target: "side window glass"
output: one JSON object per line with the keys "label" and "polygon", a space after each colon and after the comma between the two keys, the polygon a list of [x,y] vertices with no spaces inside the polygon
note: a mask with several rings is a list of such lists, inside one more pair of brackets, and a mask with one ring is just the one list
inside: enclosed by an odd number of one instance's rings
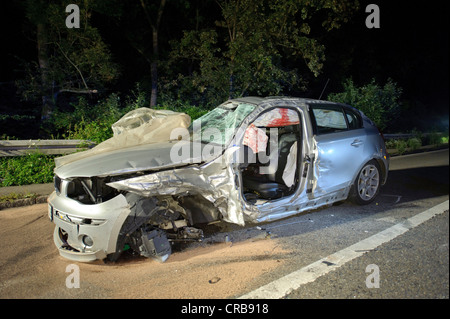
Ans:
{"label": "side window glass", "polygon": [[313,112],[315,119],[317,127],[317,134],[324,134],[338,132],[347,130],[347,124],[344,115],[342,111],[337,109],[331,109],[320,107],[322,108],[313,108]]}
{"label": "side window glass", "polygon": [[345,109],[345,112],[347,119],[349,127],[349,129],[358,129],[362,127],[360,117],[355,113],[349,110]]}

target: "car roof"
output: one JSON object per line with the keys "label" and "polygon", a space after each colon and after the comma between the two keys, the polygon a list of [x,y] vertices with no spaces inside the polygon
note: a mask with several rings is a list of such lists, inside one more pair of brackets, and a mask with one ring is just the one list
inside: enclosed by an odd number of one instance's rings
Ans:
{"label": "car roof", "polygon": [[342,104],[324,100],[320,100],[308,98],[281,96],[258,97],[254,96],[250,96],[246,97],[243,97],[229,100],[229,101],[236,102],[246,103],[250,104],[259,105],[269,102],[275,102],[290,101],[299,103],[312,104],[320,104],[324,103],[329,104],[342,105]]}
{"label": "car roof", "polygon": [[334,102],[325,100],[321,100],[308,98],[295,97],[283,96],[271,96],[265,97],[249,96],[239,98],[231,99],[224,103],[232,102],[236,102],[249,104],[253,104],[261,107],[264,109],[270,108],[275,106],[277,107],[283,104],[283,102],[290,102],[289,104],[295,103],[298,106],[305,105],[318,105],[323,104],[341,106],[349,108],[361,112],[352,106],[347,104]]}

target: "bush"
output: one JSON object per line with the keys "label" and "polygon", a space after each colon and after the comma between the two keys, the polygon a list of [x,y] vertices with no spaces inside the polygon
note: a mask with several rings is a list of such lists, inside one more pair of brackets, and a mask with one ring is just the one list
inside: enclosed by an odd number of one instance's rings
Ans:
{"label": "bush", "polygon": [[414,137],[406,140],[402,139],[397,139],[389,140],[385,142],[386,148],[391,149],[396,149],[399,155],[406,153],[406,151],[411,151],[416,150],[422,146],[422,142],[420,138],[416,137]]}
{"label": "bush", "polygon": [[37,153],[35,153],[25,156],[0,158],[0,187],[9,186],[14,186],[44,183],[49,183],[53,181],[54,157],[56,156],[49,156]]}
{"label": "bush", "polygon": [[396,143],[395,147],[400,155],[405,153],[407,150],[408,145],[406,141],[404,140],[397,140]]}
{"label": "bush", "polygon": [[395,149],[396,147],[396,141],[398,140],[391,139],[390,140],[386,140],[385,143],[386,148],[389,149]]}
{"label": "bush", "polygon": [[402,91],[390,78],[382,88],[377,84],[374,79],[367,85],[360,87],[356,87],[351,79],[348,79],[343,85],[344,91],[340,93],[333,93],[328,96],[328,100],[336,102],[348,104],[360,110],[374,122],[380,130],[383,131],[395,122],[400,112],[400,106],[399,99]]}
{"label": "bush", "polygon": [[161,105],[156,107],[156,109],[172,110],[173,111],[180,112],[188,114],[191,118],[191,122],[198,118],[202,116],[208,112],[208,110],[200,107],[187,105],[176,107],[175,108],[167,105]]}
{"label": "bush", "polygon": [[440,134],[436,132],[432,132],[426,136],[427,144],[431,145],[438,146],[441,144],[442,144],[442,138],[441,134]]}
{"label": "bush", "polygon": [[411,150],[415,150],[421,147],[422,145],[422,143],[420,139],[416,137],[415,138],[411,138],[407,140],[407,147]]}
{"label": "bush", "polygon": [[60,136],[65,139],[79,139],[90,140],[96,143],[99,143],[113,136],[111,125],[121,118],[125,114],[130,111],[144,106],[146,102],[145,94],[140,88],[138,83],[130,95],[126,97],[123,104],[118,93],[113,93],[106,97],[106,99],[100,100],[95,104],[91,104],[84,97],[80,97],[77,103],[72,103],[73,111],[67,112],[55,111],[50,120],[46,121],[46,126],[50,127],[51,135]]}
{"label": "bush", "polygon": [[154,108],[161,109],[170,110],[178,112],[182,112],[187,114],[191,117],[192,121],[200,117],[205,114],[214,107],[213,104],[201,104],[204,106],[196,106],[191,103],[181,99],[180,97],[176,98],[171,97],[169,93],[165,92],[160,92],[159,101],[158,105]]}
{"label": "bush", "polygon": [[[75,139],[90,140],[98,144],[113,136],[111,125],[128,112],[135,109],[148,106],[146,95],[137,83],[135,89],[122,102],[118,94],[114,93],[109,95],[105,100],[99,101],[94,105],[89,104],[87,100],[83,97],[79,98],[77,103],[72,104],[73,112],[65,112],[55,111],[51,119],[46,123],[52,132],[52,136],[60,136],[65,139]],[[204,108],[193,106],[179,100],[165,100],[154,109],[163,109],[187,113],[193,120],[205,114],[208,110]]]}
{"label": "bush", "polygon": [[94,105],[90,105],[84,97],[79,98],[78,103],[72,105],[74,109],[73,112],[63,112],[55,111],[49,123],[52,127],[53,134],[60,136],[65,139],[86,139],[99,143],[112,136],[111,126],[123,113],[119,106],[120,99],[117,94],[112,94],[104,100]]}

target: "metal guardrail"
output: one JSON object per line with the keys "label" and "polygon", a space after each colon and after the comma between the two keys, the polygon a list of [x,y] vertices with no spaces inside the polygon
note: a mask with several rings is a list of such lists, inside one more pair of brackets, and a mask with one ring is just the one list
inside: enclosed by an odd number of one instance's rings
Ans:
{"label": "metal guardrail", "polygon": [[383,135],[386,140],[393,139],[406,139],[411,138],[417,135],[411,134],[383,134]]}
{"label": "metal guardrail", "polygon": [[[64,155],[76,152],[82,150],[86,150],[95,146],[94,142],[87,140],[0,140],[0,157],[15,156],[20,156],[27,155],[31,153],[38,152],[47,155]],[[384,134],[384,138],[387,140],[394,139],[406,139],[416,136],[413,134]],[[423,133],[424,137],[430,133]]]}
{"label": "metal guardrail", "polygon": [[[415,137],[419,136],[417,135],[419,134],[407,133],[398,133],[396,134],[383,134],[383,135],[386,140],[395,139],[407,139]],[[440,136],[442,136],[446,133],[440,132],[437,132],[433,133],[421,133],[420,136],[425,137],[434,134],[436,134]]]}
{"label": "metal guardrail", "polygon": [[64,155],[76,152],[82,150],[86,150],[95,146],[96,145],[93,141],[79,140],[0,140],[0,157],[17,156],[22,156],[37,152],[47,155]]}

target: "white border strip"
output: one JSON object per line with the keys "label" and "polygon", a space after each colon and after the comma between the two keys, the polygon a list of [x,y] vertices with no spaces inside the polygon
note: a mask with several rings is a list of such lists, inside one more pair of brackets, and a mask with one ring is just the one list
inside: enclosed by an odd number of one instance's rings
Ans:
{"label": "white border strip", "polygon": [[435,216],[449,210],[449,200],[446,201],[431,208],[389,228],[348,247],[315,262],[268,284],[246,294],[238,298],[241,299],[277,299],[282,298],[302,285],[315,281],[319,277],[342,266],[346,263],[364,254],[365,252],[370,251],[430,219]]}

